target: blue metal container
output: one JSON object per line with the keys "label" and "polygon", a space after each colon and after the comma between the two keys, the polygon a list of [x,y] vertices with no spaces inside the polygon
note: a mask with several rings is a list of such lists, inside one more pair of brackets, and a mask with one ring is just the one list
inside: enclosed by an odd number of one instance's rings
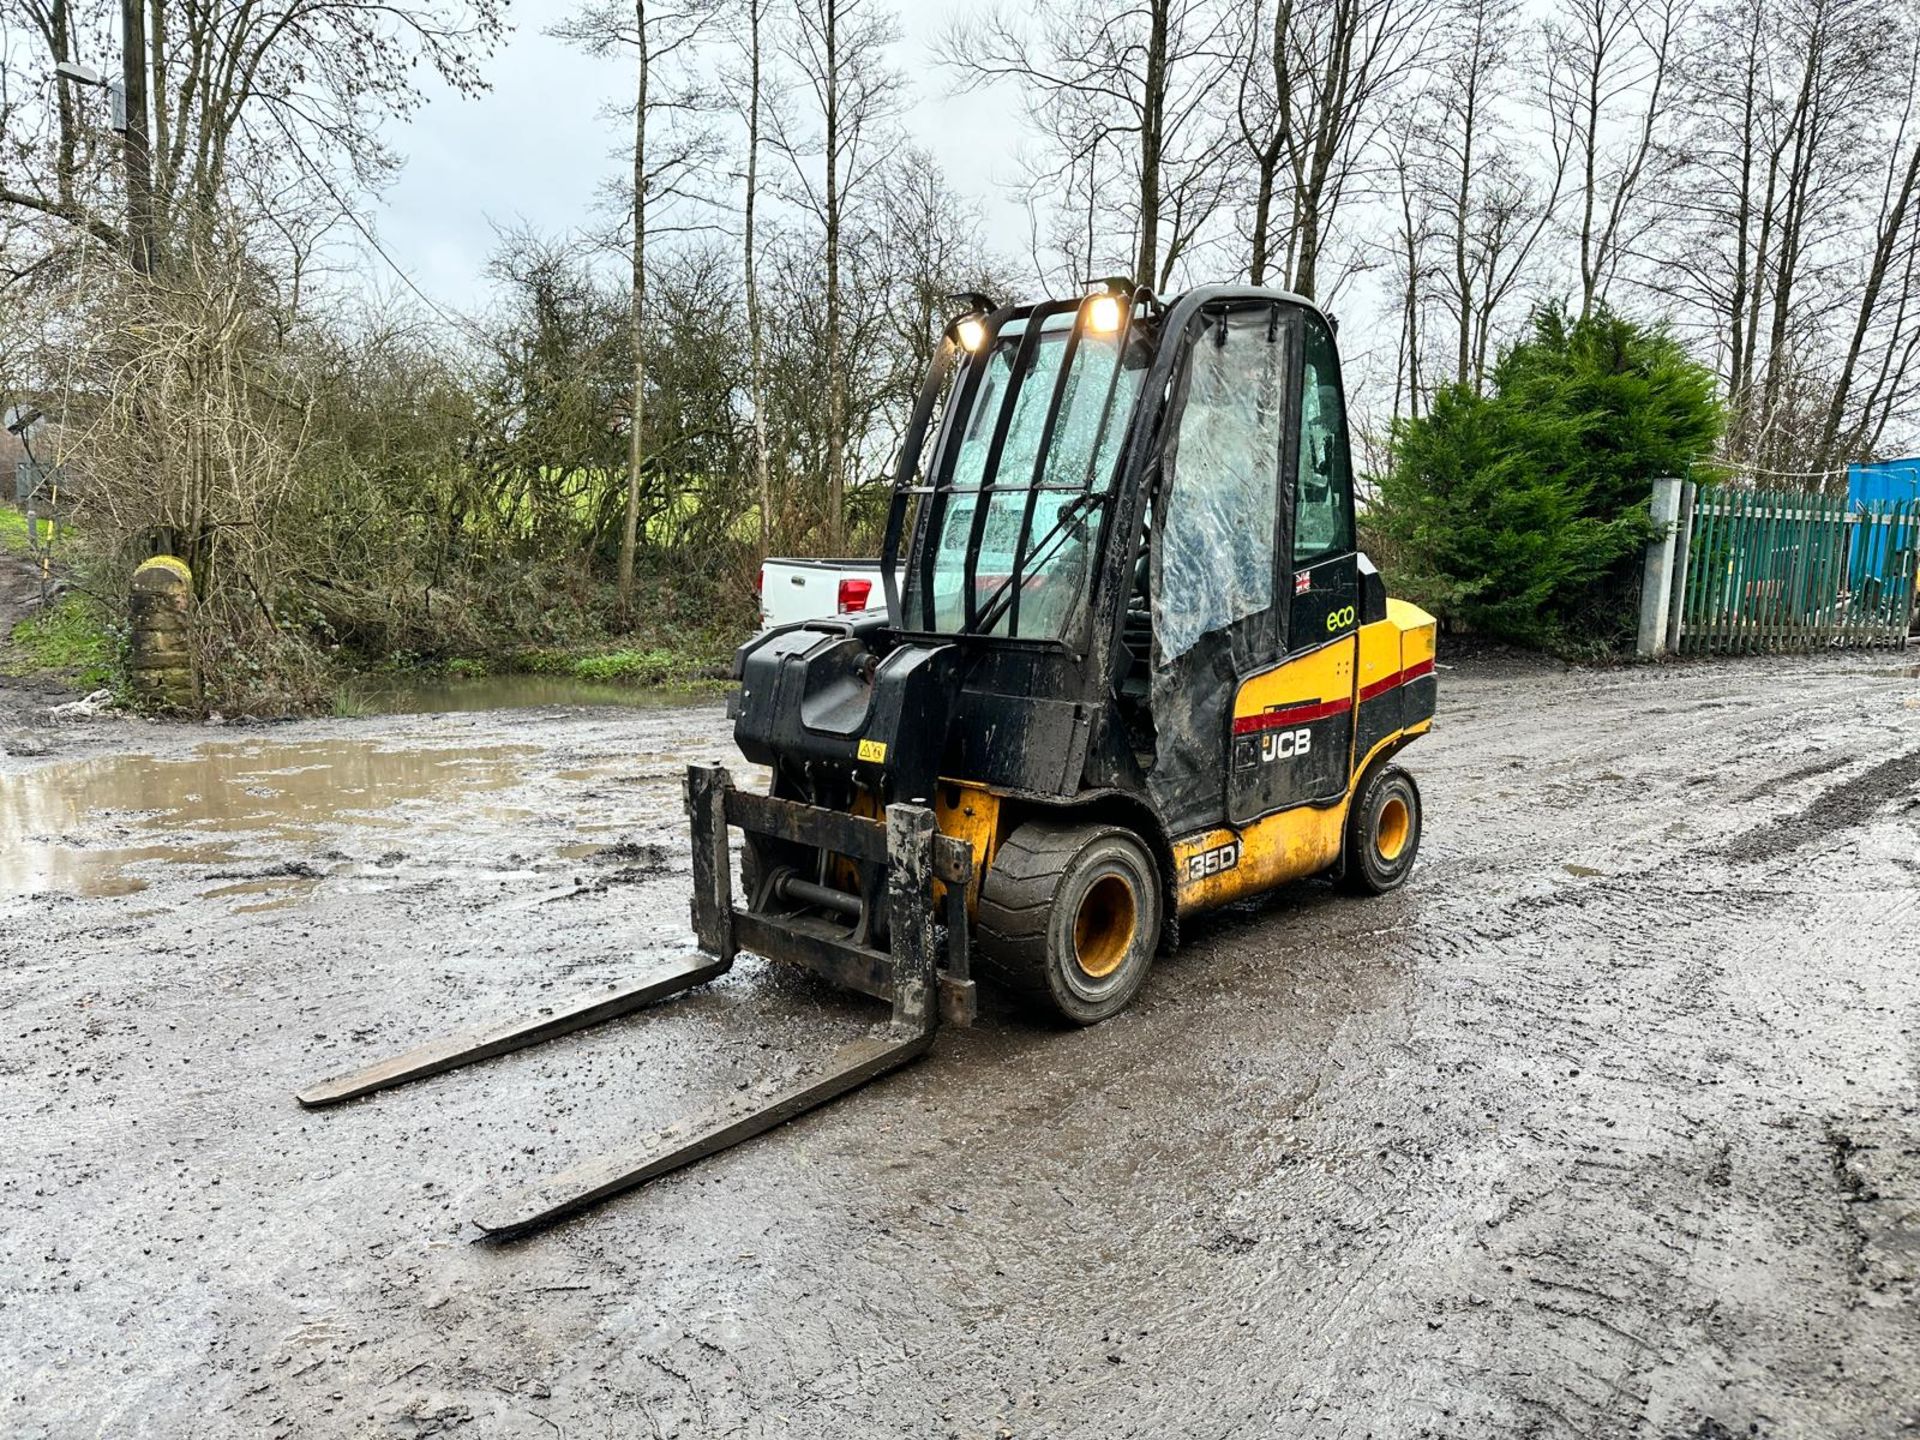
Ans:
{"label": "blue metal container", "polygon": [[1848,509],[1857,510],[1864,504],[1879,502],[1908,502],[1920,498],[1920,456],[1900,459],[1848,464]]}

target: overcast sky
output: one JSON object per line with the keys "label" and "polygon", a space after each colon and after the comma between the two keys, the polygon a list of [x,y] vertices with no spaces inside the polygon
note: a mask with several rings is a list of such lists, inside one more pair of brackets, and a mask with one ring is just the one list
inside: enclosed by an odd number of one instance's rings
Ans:
{"label": "overcast sky", "polygon": [[[471,100],[437,89],[411,122],[389,131],[389,142],[406,164],[376,213],[377,232],[387,252],[433,300],[463,308],[478,308],[487,297],[483,266],[494,241],[493,227],[524,221],[543,231],[562,232],[590,219],[602,184],[622,171],[623,124],[602,114],[607,103],[625,101],[634,83],[630,65],[619,59],[595,60],[543,33],[575,8],[564,0],[521,0],[512,7],[514,29],[485,69],[493,89]],[[950,77],[930,66],[931,43],[948,16],[967,0],[925,0],[900,6],[903,37],[894,57],[911,90],[905,122],[914,139],[935,153],[951,184],[980,204],[992,248],[1016,257],[1026,251],[1025,211],[1009,195],[1019,173],[1015,153],[1021,121],[1005,95],[949,95]]]}

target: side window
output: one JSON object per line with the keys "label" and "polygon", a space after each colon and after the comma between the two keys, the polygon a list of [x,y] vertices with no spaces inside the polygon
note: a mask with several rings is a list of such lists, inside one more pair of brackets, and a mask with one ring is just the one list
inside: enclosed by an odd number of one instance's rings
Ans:
{"label": "side window", "polygon": [[1154,588],[1154,625],[1163,662],[1181,656],[1203,636],[1270,608],[1274,594],[1274,551],[1290,335],[1269,309],[1238,311],[1213,321],[1192,344],[1185,397],[1172,448]]}
{"label": "side window", "polygon": [[1353,549],[1351,489],[1352,485],[1346,419],[1339,386],[1339,369],[1332,339],[1323,320],[1312,314],[1306,316],[1299,458],[1296,482],[1293,561],[1296,568]]}

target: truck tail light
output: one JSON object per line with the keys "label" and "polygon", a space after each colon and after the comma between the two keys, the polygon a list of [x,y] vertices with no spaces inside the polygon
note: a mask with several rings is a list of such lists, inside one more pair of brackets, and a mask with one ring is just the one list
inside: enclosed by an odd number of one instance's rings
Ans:
{"label": "truck tail light", "polygon": [[859,613],[866,609],[873,585],[870,579],[843,579],[838,582],[837,605],[839,614]]}

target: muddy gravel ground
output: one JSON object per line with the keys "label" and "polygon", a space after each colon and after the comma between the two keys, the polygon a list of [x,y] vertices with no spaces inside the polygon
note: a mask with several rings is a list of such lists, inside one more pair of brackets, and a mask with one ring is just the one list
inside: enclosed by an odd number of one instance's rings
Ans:
{"label": "muddy gravel ground", "polygon": [[199,730],[118,722],[11,732],[0,788],[0,1425],[7,1436],[1887,1436],[1920,1428],[1920,671],[1888,654],[1593,672],[1485,664],[1446,673],[1435,733],[1407,753],[1427,797],[1426,845],[1406,890],[1363,902],[1313,882],[1189,927],[1130,1013],[1084,1033],[1036,1028],[990,997],[977,1029],[945,1033],[930,1060],[754,1143],[513,1247],[475,1245],[469,1217],[485,1197],[633,1139],[716,1096],[799,1072],[881,1012],[755,960],[691,998],[531,1052],[320,1114],[295,1107],[296,1086],[475,1019],[510,1016],[634,974],[685,945],[688,872],[678,785],[686,763],[731,754],[721,710],[545,710]]}

